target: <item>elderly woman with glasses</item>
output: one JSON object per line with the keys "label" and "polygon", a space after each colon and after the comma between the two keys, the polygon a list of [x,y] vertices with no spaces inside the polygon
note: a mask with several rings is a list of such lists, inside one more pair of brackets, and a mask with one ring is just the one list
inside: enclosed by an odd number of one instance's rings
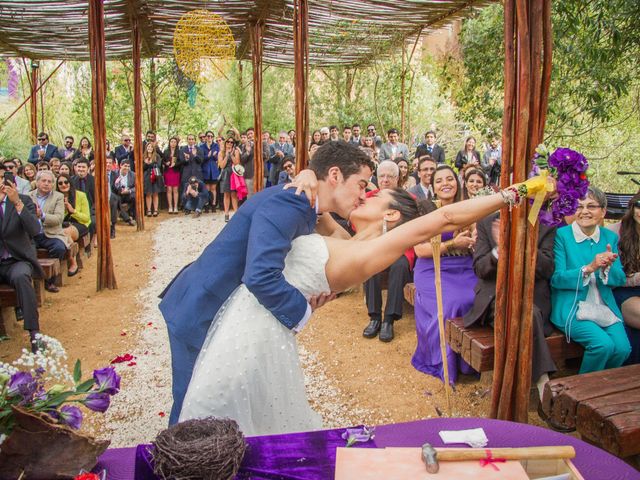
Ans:
{"label": "elderly woman with glasses", "polygon": [[625,285],[626,277],[618,255],[618,236],[608,229],[600,228],[606,211],[606,198],[603,192],[591,186],[585,198],[579,201],[574,223],[558,229],[554,246],[555,270],[551,279],[552,323],[564,332],[567,338],[584,346],[585,352],[580,369],[580,374],[621,366],[629,355],[631,349],[622,321],[622,316],[611,289]]}

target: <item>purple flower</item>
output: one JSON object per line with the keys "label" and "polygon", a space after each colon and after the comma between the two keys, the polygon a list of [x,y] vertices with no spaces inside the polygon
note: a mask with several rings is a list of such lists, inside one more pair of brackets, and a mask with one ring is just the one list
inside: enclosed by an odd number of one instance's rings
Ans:
{"label": "purple flower", "polygon": [[368,427],[364,426],[361,428],[349,428],[340,436],[347,441],[346,447],[350,447],[357,442],[367,442],[375,437],[374,432],[376,427]]}
{"label": "purple flower", "polygon": [[8,396],[21,396],[24,401],[30,401],[36,392],[37,388],[37,382],[29,372],[15,372],[10,378],[8,384]]}
{"label": "purple flower", "polygon": [[113,395],[119,392],[120,386],[120,376],[118,375],[113,367],[107,367],[98,370],[94,370],[93,375],[98,391]]}
{"label": "purple flower", "polygon": [[59,420],[63,423],[74,429],[79,429],[82,423],[83,418],[82,413],[78,407],[66,405],[60,409],[59,414]]}
{"label": "purple flower", "polygon": [[109,407],[110,403],[110,397],[108,393],[104,392],[97,393],[92,393],[87,396],[82,402],[86,407],[93,411],[104,413]]}

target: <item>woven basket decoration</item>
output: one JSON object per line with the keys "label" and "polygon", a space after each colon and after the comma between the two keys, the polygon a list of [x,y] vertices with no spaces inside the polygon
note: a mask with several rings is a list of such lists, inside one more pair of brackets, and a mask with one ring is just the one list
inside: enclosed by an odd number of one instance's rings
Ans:
{"label": "woven basket decoration", "polygon": [[203,83],[223,77],[235,58],[236,45],[232,32],[225,20],[219,15],[207,10],[200,9],[191,11],[183,15],[176,25],[173,38],[174,54],[178,66],[184,74],[196,83]]}

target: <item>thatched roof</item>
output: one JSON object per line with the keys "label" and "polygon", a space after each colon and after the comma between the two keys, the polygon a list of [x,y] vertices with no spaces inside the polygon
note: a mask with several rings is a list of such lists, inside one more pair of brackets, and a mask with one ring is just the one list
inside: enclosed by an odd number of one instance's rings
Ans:
{"label": "thatched roof", "polygon": [[[349,65],[366,61],[370,56],[389,51],[391,46],[422,31],[438,28],[453,20],[469,13],[471,8],[487,4],[489,0],[464,1],[460,0],[309,0],[310,64],[315,65]],[[205,8],[221,15],[231,27],[237,43],[237,58],[250,58],[250,45],[247,25],[256,18],[265,21],[264,48],[264,62],[270,64],[293,65],[292,28],[293,1],[287,0],[104,0],[106,21],[106,46],[108,59],[131,58],[131,27],[133,18],[137,16],[142,32],[142,56],[147,57],[173,57],[173,32],[176,24],[182,15],[192,10]],[[88,60],[87,0],[0,0],[0,54],[38,59],[55,59]]]}

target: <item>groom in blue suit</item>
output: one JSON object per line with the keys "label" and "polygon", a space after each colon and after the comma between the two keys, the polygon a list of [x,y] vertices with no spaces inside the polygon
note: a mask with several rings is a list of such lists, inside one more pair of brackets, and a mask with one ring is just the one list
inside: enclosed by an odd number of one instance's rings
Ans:
{"label": "groom in blue suit", "polygon": [[296,195],[293,189],[285,190],[280,185],[269,188],[253,196],[242,206],[212,243],[208,245],[197,260],[184,268],[172,281],[161,295],[162,300],[159,306],[167,325],[172,355],[173,403],[169,424],[177,423],[196,360],[213,319],[224,302],[241,283],[286,327],[294,330],[301,329],[311,315],[313,309],[322,306],[327,297],[314,298],[308,303],[304,296],[287,282],[283,275],[285,258],[295,237],[312,233],[315,227],[318,214],[332,211],[347,219],[352,210],[364,201],[366,187],[372,172],[372,165],[367,154],[357,147],[341,141],[327,143],[317,150],[310,165],[318,180],[318,198],[314,209],[305,195]]}

